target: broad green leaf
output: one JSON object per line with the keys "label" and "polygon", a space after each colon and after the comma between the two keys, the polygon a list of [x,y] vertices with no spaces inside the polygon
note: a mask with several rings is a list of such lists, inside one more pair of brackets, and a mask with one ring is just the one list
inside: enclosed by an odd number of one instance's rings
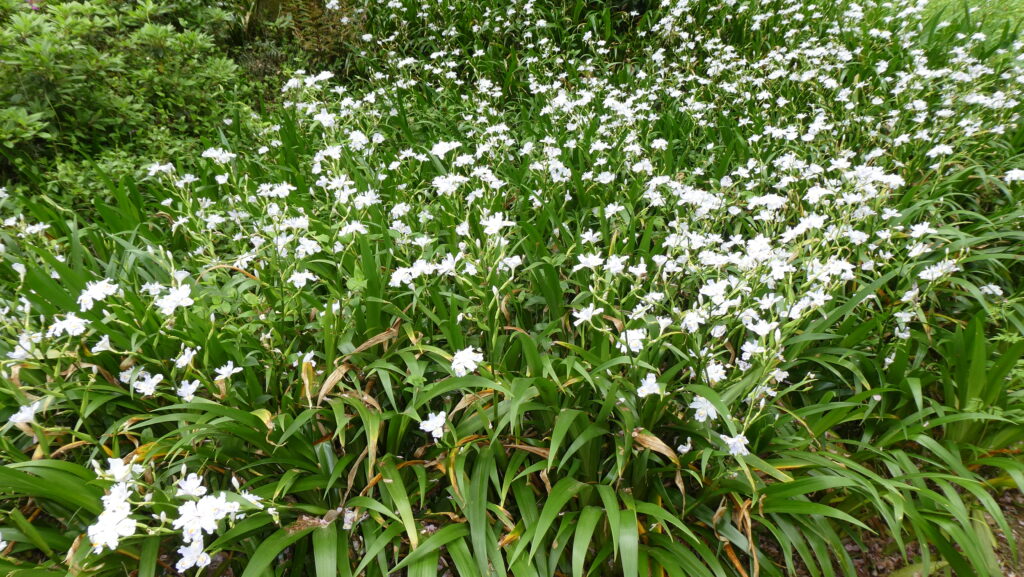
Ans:
{"label": "broad green leaf", "polygon": [[324,527],[312,530],[312,544],[316,577],[338,577],[338,532],[336,523],[332,523]]}
{"label": "broad green leaf", "polygon": [[247,562],[241,577],[259,577],[269,570],[277,557],[283,550],[297,541],[306,537],[313,529],[309,528],[293,531],[283,528],[277,530],[259,545]]}
{"label": "broad green leaf", "polygon": [[410,554],[391,570],[392,573],[399,571],[410,565],[430,556],[442,547],[447,545],[457,540],[461,540],[469,534],[469,528],[467,524],[460,523],[458,524],[446,525],[427,538],[417,549]]}
{"label": "broad green leaf", "polygon": [[592,544],[592,538],[603,516],[602,509],[595,507],[584,507],[576,524],[576,528],[573,540],[572,567],[572,577],[583,577],[584,565]]}

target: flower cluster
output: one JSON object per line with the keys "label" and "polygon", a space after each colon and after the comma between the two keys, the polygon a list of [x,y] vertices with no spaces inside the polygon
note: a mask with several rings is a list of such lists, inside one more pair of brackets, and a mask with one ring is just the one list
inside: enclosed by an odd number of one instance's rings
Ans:
{"label": "flower cluster", "polygon": [[216,533],[225,519],[231,522],[244,518],[243,504],[250,509],[259,510],[265,508],[262,500],[245,490],[230,496],[226,491],[210,496],[201,477],[182,468],[182,476],[172,497],[181,502],[177,507],[177,516],[171,520],[163,513],[151,517],[160,523],[155,527],[146,525],[140,515],[140,508],[154,506],[152,487],[148,487],[139,478],[146,468],[135,462],[125,463],[123,459],[109,458],[106,471],[98,463],[94,463],[98,478],[112,480],[113,484],[102,498],[103,510],[95,523],[89,526],[87,534],[93,550],[97,554],[117,548],[122,540],[133,536],[141,529],[149,534],[163,534],[170,528],[180,532],[184,545],[177,550],[180,556],[175,568],[180,572],[196,567],[201,568],[210,564],[212,558],[204,549],[204,536]]}

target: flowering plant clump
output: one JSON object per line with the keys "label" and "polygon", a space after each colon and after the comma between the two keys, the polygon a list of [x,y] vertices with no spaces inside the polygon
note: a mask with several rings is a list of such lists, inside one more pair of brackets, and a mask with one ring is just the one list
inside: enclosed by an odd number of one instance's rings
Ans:
{"label": "flowering plant clump", "polygon": [[[230,499],[225,491],[215,495],[208,495],[202,479],[195,473],[188,474],[177,483],[178,489],[171,498],[178,500],[186,499],[177,506],[177,514],[169,517],[166,510],[168,504],[154,502],[154,493],[164,495],[136,479],[145,469],[139,464],[126,464],[120,459],[110,458],[108,471],[103,471],[98,464],[94,463],[98,478],[112,479],[115,483],[102,498],[103,509],[95,523],[88,527],[87,534],[94,553],[99,554],[105,550],[116,551],[121,541],[134,535],[142,529],[149,535],[158,535],[179,529],[185,545],[178,549],[180,557],[174,568],[180,572],[195,567],[204,567],[210,564],[212,558],[204,550],[204,534],[216,533],[221,520],[228,519],[230,523],[243,519],[242,502],[250,509],[261,510],[265,508],[259,498],[245,490]],[[154,526],[139,519],[140,508],[161,509],[160,513],[151,515]],[[237,479],[232,479],[237,490]],[[144,494],[139,494],[145,489],[150,490]]]}
{"label": "flowering plant clump", "polygon": [[[870,533],[886,533],[901,545],[918,540],[925,566],[940,558],[962,574],[999,574],[987,530],[1006,530],[990,478],[1021,482],[1021,462],[998,454],[1020,442],[1024,408],[1014,328],[1023,326],[1018,291],[1021,258],[1024,43],[1009,35],[992,39],[965,22],[930,19],[917,1],[828,3],[666,0],[642,13],[569,2],[447,0],[429,5],[399,1],[367,2],[358,56],[371,73],[360,79],[300,71],[282,88],[282,105],[195,158],[157,158],[117,192],[123,205],[85,218],[32,199],[4,194],[1,236],[3,393],[11,408],[1,444],[0,497],[12,507],[10,528],[30,523],[18,510],[37,506],[55,537],[15,543],[12,563],[110,573],[174,569],[326,575],[444,574],[785,575],[801,564],[816,574],[853,574],[856,549]],[[92,472],[79,463],[107,461]]]}

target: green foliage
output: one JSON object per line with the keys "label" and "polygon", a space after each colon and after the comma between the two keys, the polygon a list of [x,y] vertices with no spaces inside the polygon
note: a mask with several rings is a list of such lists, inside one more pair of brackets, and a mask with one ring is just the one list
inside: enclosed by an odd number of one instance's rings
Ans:
{"label": "green foliage", "polygon": [[261,11],[266,12],[276,8],[276,20],[282,21],[310,62],[336,69],[348,59],[354,47],[358,45],[358,37],[365,32],[363,24],[365,9],[357,8],[358,4],[349,1],[341,2],[337,0],[328,7],[326,2],[319,0],[280,0],[272,2],[255,2]]}
{"label": "green foliage", "polygon": [[[299,72],[284,85],[283,105],[258,118],[222,124],[215,91],[193,117],[213,124],[202,154],[155,124],[147,134],[162,152],[144,162],[119,149],[54,163],[60,180],[97,193],[66,199],[36,185],[0,194],[0,419],[0,539],[0,572],[145,576],[186,571],[220,575],[701,576],[853,575],[869,540],[889,535],[911,571],[995,576],[1004,569],[993,535],[1012,531],[994,496],[1023,484],[1024,330],[1023,131],[1020,122],[1016,36],[980,37],[969,22],[922,17],[911,3],[806,5],[798,2],[451,2],[368,3],[362,34],[341,39],[363,77]],[[95,56],[100,73],[121,67],[147,97],[124,91],[122,104],[161,118],[192,108],[177,91],[209,91],[190,79],[164,78],[152,64],[131,72],[131,58],[206,66],[183,55],[185,45],[213,55],[211,36],[176,29],[174,10],[138,4],[153,22],[98,4],[49,6],[40,15],[11,4],[5,30],[26,29],[34,39],[72,28],[82,49],[49,48],[69,63]],[[4,122],[34,132],[34,147],[90,128],[98,106],[86,77],[61,80],[84,104],[61,107],[67,117],[39,116],[25,103]]]}
{"label": "green foliage", "polygon": [[234,113],[247,91],[235,65],[216,44],[214,35],[230,30],[231,13],[199,3],[163,3],[110,0],[99,2],[48,2],[37,8],[27,2],[9,1],[0,9],[0,101],[0,159],[0,177],[29,181],[41,188],[50,179],[42,177],[56,158],[71,161],[115,148],[143,157],[158,153],[168,141],[158,135],[169,134],[179,142],[205,134],[221,119]]}

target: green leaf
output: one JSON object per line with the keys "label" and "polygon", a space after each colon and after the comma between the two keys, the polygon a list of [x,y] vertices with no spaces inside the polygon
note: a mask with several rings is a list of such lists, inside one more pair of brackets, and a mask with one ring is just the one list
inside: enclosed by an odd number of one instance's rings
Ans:
{"label": "green leaf", "polygon": [[314,529],[312,533],[312,542],[316,577],[338,577],[338,532],[336,523],[331,523],[325,527]]}
{"label": "green leaf", "polygon": [[9,518],[17,526],[33,545],[34,545],[48,557],[53,557],[53,551],[40,534],[16,507],[9,511]]}
{"label": "green leaf", "polygon": [[591,546],[591,540],[596,530],[598,523],[602,520],[603,512],[600,508],[589,506],[584,508],[576,522],[576,528],[573,540],[572,565],[572,577],[583,577],[584,564]]}
{"label": "green leaf", "polygon": [[481,574],[487,574],[490,554],[488,542],[492,534],[487,518],[488,490],[490,476],[496,473],[493,466],[494,458],[491,450],[485,449],[480,454],[474,466],[472,476],[470,480],[469,494],[465,510],[470,530],[470,539],[475,557]]}
{"label": "green leaf", "polygon": [[639,536],[636,511],[632,508],[622,509],[617,529],[619,544],[619,558],[621,562],[624,577],[639,577],[639,572],[638,562],[639,558]]}
{"label": "green leaf", "polygon": [[424,541],[416,550],[412,552],[389,572],[393,573],[399,571],[414,563],[432,554],[442,547],[447,545],[457,540],[462,539],[469,534],[469,528],[467,524],[463,523],[444,526]]}
{"label": "green leaf", "polygon": [[562,409],[556,417],[554,429],[552,433],[550,442],[547,468],[550,469],[553,465],[557,456],[557,452],[563,440],[568,433],[572,425],[576,419],[583,412],[573,409]]}
{"label": "green leaf", "polygon": [[[555,484],[547,499],[537,523],[529,532],[528,536],[531,543],[529,559],[533,559],[541,545],[545,535],[556,519],[562,513],[565,506],[585,485],[571,478],[563,478]],[[510,563],[517,556],[513,555]]]}
{"label": "green leaf", "polygon": [[7,492],[29,497],[45,499],[61,504],[72,510],[81,508],[94,515],[98,515],[102,510],[100,499],[102,494],[97,487],[89,485],[83,480],[73,481],[67,476],[43,469],[34,469],[35,476],[15,469],[17,467],[28,467],[19,463],[13,463],[0,467],[0,492]]}
{"label": "green leaf", "polygon": [[763,510],[764,513],[785,513],[795,515],[820,515],[828,517],[836,518],[870,531],[869,527],[859,520],[844,512],[827,505],[805,501],[795,500],[776,500],[772,502],[765,503]]}
{"label": "green leaf", "polygon": [[398,512],[404,526],[409,539],[411,548],[415,550],[419,544],[419,533],[406,489],[399,472],[393,463],[388,460],[381,465],[384,491],[388,494],[394,507]]}
{"label": "green leaf", "polygon": [[850,478],[835,476],[816,476],[784,483],[771,484],[763,490],[766,500],[786,499],[819,491],[843,487],[857,486],[858,482]]}
{"label": "green leaf", "polygon": [[138,577],[155,577],[158,565],[158,558],[160,549],[161,539],[160,535],[153,535],[145,538],[140,549]]}
{"label": "green leaf", "polygon": [[247,562],[241,577],[259,577],[269,570],[279,554],[289,546],[308,535],[313,529],[309,528],[291,532],[285,528],[277,530],[259,545]]}

